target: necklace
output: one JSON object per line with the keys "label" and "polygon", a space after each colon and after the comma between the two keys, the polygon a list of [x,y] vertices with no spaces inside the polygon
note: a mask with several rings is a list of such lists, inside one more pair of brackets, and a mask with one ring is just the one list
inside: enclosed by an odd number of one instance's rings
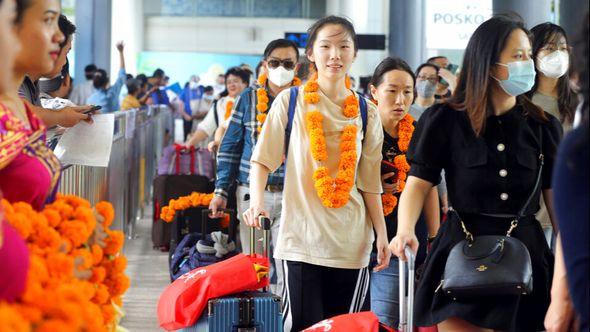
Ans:
{"label": "necklace", "polygon": [[[324,206],[330,208],[338,208],[344,206],[349,200],[350,196],[350,192],[354,184],[357,157],[356,140],[358,129],[356,125],[352,124],[344,127],[341,135],[340,148],[340,156],[337,174],[335,178],[332,177],[327,167],[321,166],[315,170],[313,175],[314,185],[317,194]],[[316,108],[308,112],[305,116],[306,128],[310,138],[311,153],[314,160],[320,163],[327,160],[327,153],[326,140],[323,128],[323,114]],[[315,105],[320,101],[319,90],[319,86],[316,75],[304,85],[304,100],[307,105]],[[350,119],[357,117],[359,112],[359,103],[354,93],[345,99],[342,111],[345,116]]]}
{"label": "necklace", "polygon": [[[406,159],[406,153],[409,147],[409,144],[415,128],[413,124],[414,120],[410,114],[406,114],[398,124],[398,147],[402,153],[394,157],[393,163],[396,170],[394,178],[394,182],[398,182],[398,192],[401,192],[405,187],[405,182],[407,178],[407,173],[411,169]],[[391,214],[397,205],[398,201],[397,197],[390,192],[382,193],[382,201],[384,216]]]}
{"label": "necklace", "polygon": [[[267,117],[267,115],[269,108],[269,99],[267,89],[266,91],[267,75],[262,73],[258,79],[258,83],[261,87],[256,90],[257,98],[257,103],[256,108],[259,113],[256,117],[258,122],[257,131],[259,134]],[[295,76],[290,86],[297,86],[301,85],[301,80]]]}

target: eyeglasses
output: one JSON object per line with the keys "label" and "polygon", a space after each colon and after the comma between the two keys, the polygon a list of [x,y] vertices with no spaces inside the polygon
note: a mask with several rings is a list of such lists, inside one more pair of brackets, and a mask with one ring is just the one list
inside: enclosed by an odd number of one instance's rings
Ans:
{"label": "eyeglasses", "polygon": [[571,51],[571,47],[564,43],[557,44],[555,43],[548,43],[548,44],[541,48],[540,51],[546,51],[550,53],[560,50],[558,51],[561,51],[567,52]]}
{"label": "eyeglasses", "polygon": [[416,79],[424,81],[427,80],[431,82],[436,83],[438,81],[438,77],[436,76],[426,76],[420,75],[416,77],[418,78]]}
{"label": "eyeglasses", "polygon": [[271,69],[273,69],[277,68],[282,65],[286,70],[291,70],[295,68],[295,62],[289,59],[281,60],[276,59],[272,59],[267,61],[268,65]]}

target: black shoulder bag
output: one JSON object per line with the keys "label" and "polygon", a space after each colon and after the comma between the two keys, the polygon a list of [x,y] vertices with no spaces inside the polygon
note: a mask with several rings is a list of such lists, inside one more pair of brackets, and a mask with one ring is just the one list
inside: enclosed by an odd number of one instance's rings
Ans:
{"label": "black shoulder bag", "polygon": [[[539,186],[544,162],[544,156],[541,149],[539,155],[539,168],[534,188],[524,205],[513,220],[505,236],[496,235],[474,236],[468,231],[463,221],[458,217],[467,239],[461,241],[452,248],[446,262],[443,279],[441,284],[443,292],[454,299],[461,298],[470,298],[491,295],[515,295],[530,294],[533,288],[532,275],[532,265],[529,251],[521,241],[511,236],[512,231],[517,227]],[[541,131],[540,141],[542,147],[542,129]]]}

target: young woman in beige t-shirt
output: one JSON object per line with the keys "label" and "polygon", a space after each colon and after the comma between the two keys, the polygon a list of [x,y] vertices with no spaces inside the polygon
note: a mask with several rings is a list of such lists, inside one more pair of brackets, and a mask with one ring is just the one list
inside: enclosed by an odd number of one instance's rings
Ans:
{"label": "young woman in beige t-shirt", "polygon": [[[346,74],[355,58],[357,50],[354,27],[347,19],[331,16],[317,21],[308,31],[307,56],[317,69],[317,76],[299,88],[289,141],[281,223],[275,257],[284,260],[285,277],[284,302],[284,331],[298,331],[326,318],[341,314],[359,311],[363,308],[368,287],[369,275],[367,268],[375,231],[378,260],[377,271],[388,266],[390,255],[387,249],[387,235],[380,198],[381,188],[380,169],[383,135],[381,122],[373,103],[367,103],[367,119],[364,127],[360,109],[360,97],[346,85]],[[285,135],[291,91],[284,91],[277,96],[266,120],[251,160],[250,207],[244,214],[246,224],[259,227],[257,217],[267,213],[263,204],[263,191],[269,173],[281,165],[285,152]]]}

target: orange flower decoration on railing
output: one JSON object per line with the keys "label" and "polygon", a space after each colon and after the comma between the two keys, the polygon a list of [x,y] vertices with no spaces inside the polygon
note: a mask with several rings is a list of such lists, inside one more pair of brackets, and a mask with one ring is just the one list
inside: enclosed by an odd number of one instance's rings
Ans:
{"label": "orange flower decoration on railing", "polygon": [[115,216],[113,206],[107,202],[100,202],[93,209],[88,201],[72,195],[58,195],[57,199],[39,212],[34,210],[29,204],[22,202],[10,203],[6,200],[1,201],[6,219],[18,232],[26,242],[29,249],[30,261],[25,291],[18,300],[10,304],[0,302],[0,319],[3,327],[8,327],[10,331],[114,331],[121,317],[116,307],[121,305],[121,297],[130,285],[129,279],[124,273],[126,266],[126,259],[121,253],[124,237],[122,231],[113,231],[108,229]]}

